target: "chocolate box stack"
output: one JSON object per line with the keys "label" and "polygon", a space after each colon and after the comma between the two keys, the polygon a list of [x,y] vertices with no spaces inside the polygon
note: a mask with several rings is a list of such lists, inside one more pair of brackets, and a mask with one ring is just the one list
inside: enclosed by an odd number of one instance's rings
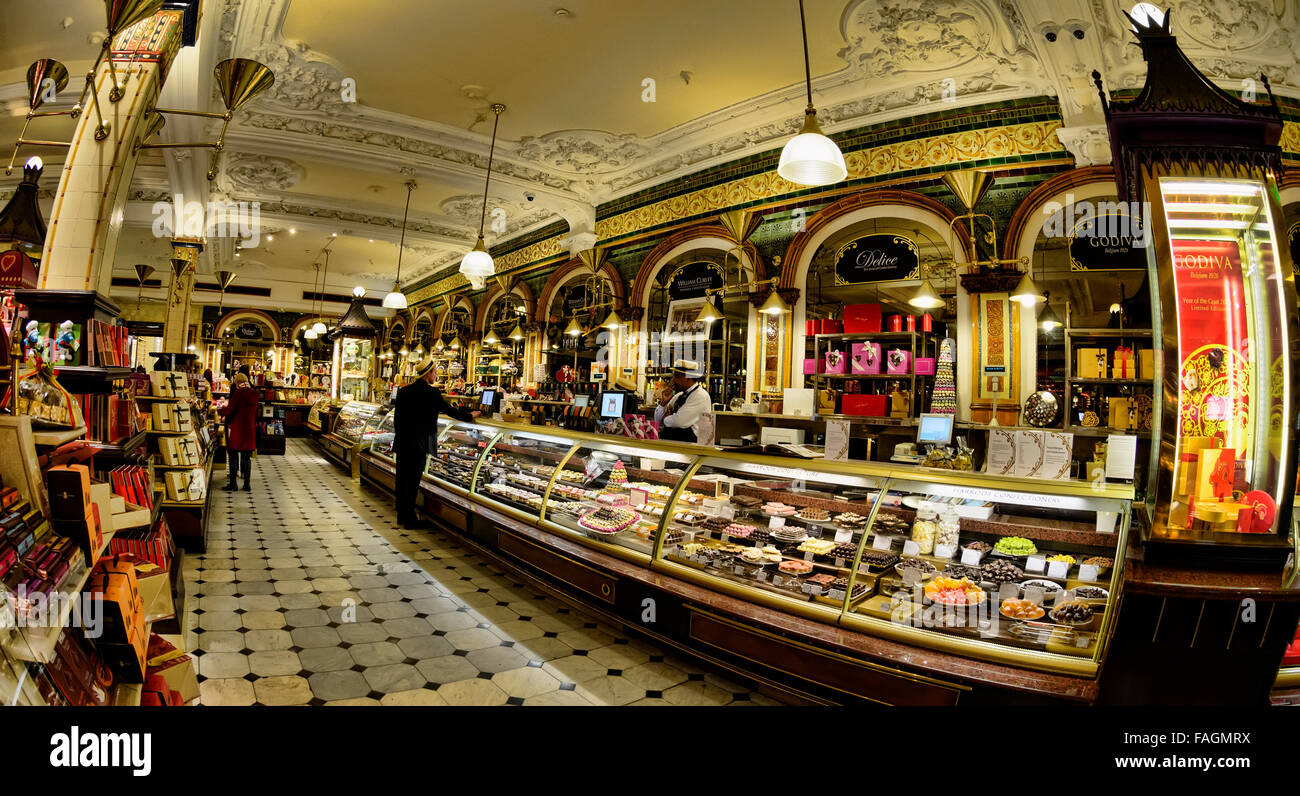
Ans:
{"label": "chocolate box stack", "polygon": [[47,484],[53,530],[56,534],[70,538],[80,545],[89,562],[94,563],[103,543],[103,532],[98,509],[91,501],[89,470],[85,465],[74,464],[63,466],[53,466],[47,469]]}
{"label": "chocolate box stack", "polygon": [[134,683],[144,682],[146,642],[143,605],[134,567],[131,563],[107,557],[97,565],[88,582],[86,591],[92,598],[101,602],[100,611],[104,624],[103,635],[97,642],[97,648],[122,681]]}

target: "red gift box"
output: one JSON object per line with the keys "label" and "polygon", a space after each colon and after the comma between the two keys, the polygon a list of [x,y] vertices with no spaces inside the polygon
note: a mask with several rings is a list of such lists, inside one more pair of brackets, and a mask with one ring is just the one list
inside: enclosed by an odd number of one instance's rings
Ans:
{"label": "red gift box", "polygon": [[917,358],[915,361],[915,371],[916,375],[935,375],[936,371],[936,360],[933,358]]}
{"label": "red gift box", "polygon": [[883,417],[888,415],[889,405],[889,396],[885,395],[868,394],[850,395],[846,394],[842,398],[842,405],[841,410],[842,414],[851,415],[877,416]]}
{"label": "red gift box", "polygon": [[906,331],[912,332],[916,331],[916,315],[907,315],[905,318],[905,323]]}
{"label": "red gift box", "polygon": [[843,314],[843,332],[850,334],[875,333],[881,331],[881,304],[861,304],[859,305],[846,305]]}
{"label": "red gift box", "polygon": [[903,319],[901,315],[896,314],[889,317],[888,328],[889,332],[901,332],[903,329]]}
{"label": "red gift box", "polygon": [[928,333],[933,331],[933,321],[932,316],[928,313],[926,313],[921,316],[921,325],[922,331]]}

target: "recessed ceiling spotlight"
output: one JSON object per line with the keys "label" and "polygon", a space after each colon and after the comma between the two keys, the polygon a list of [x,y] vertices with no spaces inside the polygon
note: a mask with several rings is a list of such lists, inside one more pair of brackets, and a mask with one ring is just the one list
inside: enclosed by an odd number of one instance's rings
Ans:
{"label": "recessed ceiling spotlight", "polygon": [[289,230],[289,234],[293,235],[297,233],[295,228],[290,228]]}
{"label": "recessed ceiling spotlight", "polygon": [[553,10],[553,15],[560,18],[573,18],[574,16],[573,12],[566,8],[558,7]]}
{"label": "recessed ceiling spotlight", "polygon": [[369,239],[369,242],[372,243],[374,242],[374,239]]}
{"label": "recessed ceiling spotlight", "polygon": [[268,242],[272,242],[274,240],[274,236],[272,235],[268,235]]}
{"label": "recessed ceiling spotlight", "polygon": [[331,237],[334,238],[338,237],[337,236],[337,233],[331,233]]}

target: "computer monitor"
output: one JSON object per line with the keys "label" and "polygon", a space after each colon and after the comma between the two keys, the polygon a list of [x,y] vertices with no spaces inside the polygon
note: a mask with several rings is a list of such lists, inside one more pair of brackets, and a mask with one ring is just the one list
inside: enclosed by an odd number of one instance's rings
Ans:
{"label": "computer monitor", "polygon": [[621,392],[602,392],[600,395],[600,417],[604,419],[617,419],[623,417],[625,394]]}
{"label": "computer monitor", "polygon": [[941,414],[921,414],[918,422],[917,443],[937,445],[948,445],[951,441],[955,417],[951,415]]}
{"label": "computer monitor", "polygon": [[496,392],[494,389],[488,389],[483,391],[481,398],[481,405],[486,407],[489,412],[494,408]]}
{"label": "computer monitor", "polygon": [[584,408],[589,405],[590,397],[589,395],[576,395],[574,398],[574,408]]}

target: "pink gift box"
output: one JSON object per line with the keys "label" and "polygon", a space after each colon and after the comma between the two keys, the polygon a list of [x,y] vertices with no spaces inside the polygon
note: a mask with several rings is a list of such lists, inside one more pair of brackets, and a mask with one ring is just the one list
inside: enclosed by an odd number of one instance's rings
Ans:
{"label": "pink gift box", "polygon": [[886,373],[889,375],[909,375],[911,372],[912,358],[912,352],[900,349],[891,349],[886,356]]}
{"label": "pink gift box", "polygon": [[803,375],[816,375],[818,372],[818,360],[814,358],[807,358],[803,360]]}
{"label": "pink gift box", "polygon": [[851,368],[853,374],[874,375],[880,374],[882,358],[880,344],[868,342],[866,343],[852,343],[851,348]]}
{"label": "pink gift box", "polygon": [[843,352],[835,351],[828,351],[824,354],[825,358],[823,373],[832,375],[841,374],[846,374],[848,367],[848,358]]}
{"label": "pink gift box", "polygon": [[935,375],[936,371],[936,360],[933,358],[917,358],[915,362],[915,371],[916,375]]}

